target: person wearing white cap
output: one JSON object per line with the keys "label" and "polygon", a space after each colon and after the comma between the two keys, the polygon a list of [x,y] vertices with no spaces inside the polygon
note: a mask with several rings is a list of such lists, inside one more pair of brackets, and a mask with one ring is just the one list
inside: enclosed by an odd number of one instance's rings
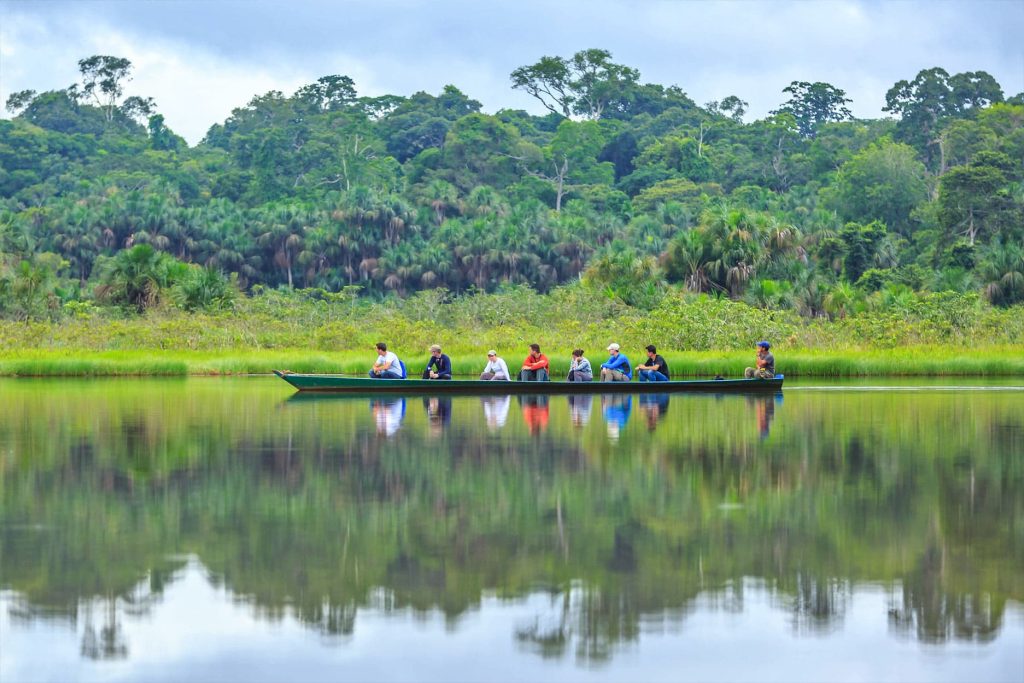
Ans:
{"label": "person wearing white cap", "polygon": [[620,353],[620,346],[616,343],[612,343],[607,348],[611,355],[608,361],[601,365],[601,382],[607,382],[612,381],[619,382],[631,380],[631,367],[629,359],[624,354]]}
{"label": "person wearing white cap", "polygon": [[496,351],[492,349],[487,352],[488,361],[483,371],[480,376],[480,380],[503,381],[510,381],[509,371],[506,362],[497,355]]}

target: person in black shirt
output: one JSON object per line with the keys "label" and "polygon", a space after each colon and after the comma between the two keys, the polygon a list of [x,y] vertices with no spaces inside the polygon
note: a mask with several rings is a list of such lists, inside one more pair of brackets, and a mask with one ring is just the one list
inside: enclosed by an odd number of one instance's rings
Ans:
{"label": "person in black shirt", "polygon": [[648,381],[660,382],[669,381],[670,376],[667,364],[665,360],[661,355],[657,354],[655,345],[648,345],[646,348],[648,356],[648,360],[645,364],[636,366],[639,376],[639,381],[643,382]]}
{"label": "person in black shirt", "polygon": [[744,377],[748,379],[756,378],[761,379],[773,379],[775,376],[775,363],[773,354],[770,351],[770,343],[766,341],[761,341],[756,344],[757,348],[756,367],[749,367],[745,369]]}
{"label": "person in black shirt", "polygon": [[450,358],[441,352],[441,347],[435,344],[429,347],[432,355],[421,378],[427,379],[452,380],[452,368]]}

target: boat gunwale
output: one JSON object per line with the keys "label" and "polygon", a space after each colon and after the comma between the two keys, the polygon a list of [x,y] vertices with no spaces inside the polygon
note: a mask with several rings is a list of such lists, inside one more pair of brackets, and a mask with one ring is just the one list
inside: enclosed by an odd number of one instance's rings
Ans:
{"label": "boat gunwale", "polygon": [[[778,392],[782,387],[785,376],[779,375],[772,379],[715,379],[673,380],[666,382],[584,382],[550,381],[546,382],[494,381],[473,379],[429,380],[416,378],[400,379],[381,379],[331,374],[286,373],[275,369],[274,374],[287,382],[299,392],[306,393],[415,394],[457,393],[489,395],[524,394],[569,394],[697,392],[728,393]],[[310,385],[301,380],[310,380],[320,383]]]}

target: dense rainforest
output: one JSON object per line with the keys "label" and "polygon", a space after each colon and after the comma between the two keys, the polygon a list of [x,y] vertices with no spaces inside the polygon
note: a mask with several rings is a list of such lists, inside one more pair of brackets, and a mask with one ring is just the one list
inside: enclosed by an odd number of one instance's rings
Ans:
{"label": "dense rainforest", "polygon": [[727,298],[763,309],[783,309],[813,320],[886,310],[942,292],[955,292],[980,306],[1006,307],[1024,301],[1024,94],[1007,97],[993,77],[982,71],[951,74],[936,66],[897,83],[885,94],[887,119],[854,119],[844,90],[827,83],[793,82],[781,90],[779,108],[763,119],[745,122],[746,104],[738,95],[698,105],[679,87],[644,83],[638,70],[614,62],[610,52],[593,48],[568,57],[545,57],[510,73],[510,87],[529,93],[548,111],[544,116],[506,108],[491,114],[453,84],[434,95],[361,97],[351,77],[329,74],[289,95],[276,90],[253,97],[191,147],[168,127],[151,97],[125,96],[133,65],[125,58],[97,55],[79,61],[80,81],[61,91],[13,93],[6,104],[13,118],[0,121],[0,317],[57,320],[95,306],[141,312],[155,304],[192,310],[232,306],[252,293],[288,289],[380,301],[440,288],[449,296],[530,288],[542,295],[560,287],[586,287],[623,305],[653,310],[669,292]]}

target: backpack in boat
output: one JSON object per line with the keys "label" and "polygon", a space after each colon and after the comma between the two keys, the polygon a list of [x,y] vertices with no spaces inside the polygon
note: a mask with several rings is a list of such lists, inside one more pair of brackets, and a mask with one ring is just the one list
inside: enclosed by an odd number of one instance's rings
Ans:
{"label": "backpack in boat", "polygon": [[400,369],[400,379],[407,379],[407,372],[405,363],[400,358],[398,361]]}

